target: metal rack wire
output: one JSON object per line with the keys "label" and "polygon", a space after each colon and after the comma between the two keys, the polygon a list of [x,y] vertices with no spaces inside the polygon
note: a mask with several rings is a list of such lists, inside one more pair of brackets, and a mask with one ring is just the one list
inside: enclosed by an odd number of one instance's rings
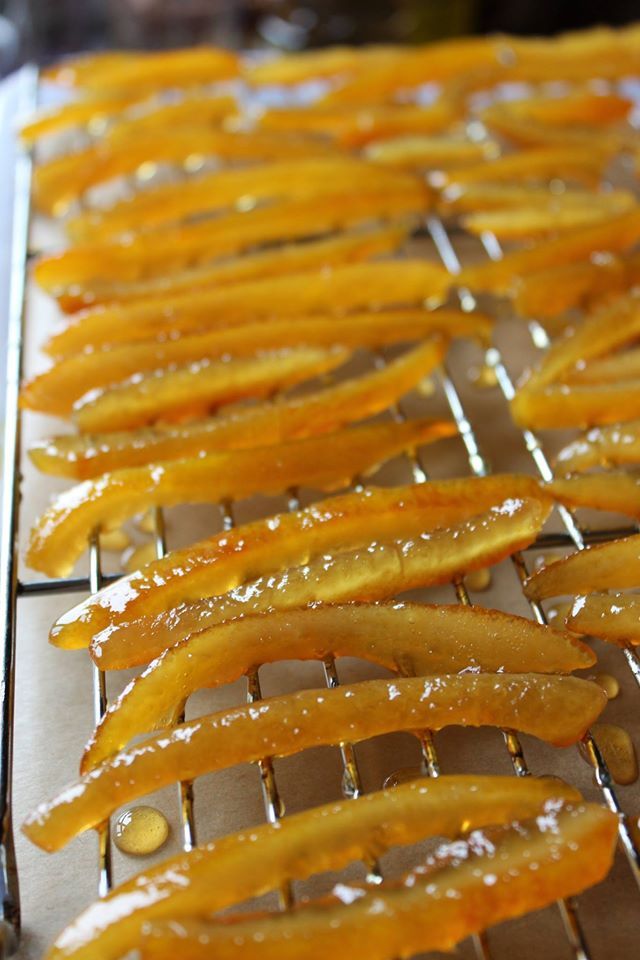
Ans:
{"label": "metal rack wire", "polygon": [[[4,695],[1,702],[0,785],[4,807],[0,840],[3,850],[3,928],[6,933],[0,955],[10,956],[16,941],[11,932],[19,933],[18,889],[6,867],[11,864],[10,783],[16,605],[18,595],[41,595],[49,593],[95,592],[114,578],[103,573],[99,538],[91,539],[89,576],[56,581],[20,582],[16,562],[20,484],[20,419],[17,407],[17,389],[21,378],[24,307],[24,282],[28,232],[29,160],[25,157],[18,167],[14,232],[14,284],[12,291],[10,362],[5,450],[3,525],[4,538],[0,542],[0,585],[4,631],[3,663]],[[619,816],[621,843],[636,880],[640,883],[640,856],[606,765],[594,739],[589,734],[584,744],[605,804]],[[446,402],[456,423],[472,476],[486,476],[490,471],[451,373],[445,365],[439,373]],[[636,529],[582,530],[568,510],[558,508],[566,532],[540,536],[531,549],[543,550],[553,546],[572,546],[576,548],[628,534]],[[578,960],[593,958],[574,902],[562,901],[558,905],[572,956]],[[261,791],[266,820],[276,822],[284,813],[275,771],[269,757],[259,762]],[[190,850],[196,843],[194,796],[190,782],[177,785],[183,849]],[[459,272],[460,263],[451,237],[440,220],[430,217],[425,226],[443,263],[452,274]],[[357,797],[363,790],[353,745],[344,742],[339,745],[342,770],[342,792],[345,797]],[[98,834],[98,893],[103,896],[112,886],[111,844],[108,823]],[[520,739],[513,731],[506,730],[501,733],[514,775],[527,776],[530,772]],[[506,401],[513,395],[513,385],[499,352],[493,346],[486,354],[487,363],[495,370],[499,386]],[[441,765],[432,734],[425,730],[419,738],[425,772],[438,777]],[[522,435],[537,469],[545,481],[553,475],[539,440],[526,430]],[[93,667],[93,699],[95,720],[99,719],[107,707],[106,675]],[[156,556],[161,557],[167,552],[163,511],[154,511],[154,539]],[[246,698],[252,703],[262,696],[258,670],[248,677]],[[323,662],[325,684],[331,689],[340,683],[335,661]],[[521,585],[529,573],[524,555],[516,553],[511,561]],[[493,956],[487,936],[474,937],[475,953],[484,960]],[[412,478],[419,484],[430,480],[418,456],[411,459]],[[224,502],[221,507],[223,529],[231,529],[235,523],[233,505]],[[470,599],[463,579],[451,584],[457,601],[468,606]],[[468,290],[459,290],[459,300],[464,310],[475,310],[476,302]],[[634,651],[623,652],[636,680],[640,683],[640,669]],[[288,885],[280,891],[280,907],[285,910],[293,901],[293,892]],[[530,327],[536,346],[545,347],[545,333],[533,322]],[[501,253],[494,239],[483,237],[487,254],[496,259]],[[533,618],[543,624],[547,620],[539,603],[529,602]],[[368,863],[368,880],[373,884],[381,881],[379,865]],[[293,511],[300,506],[297,490],[288,491],[288,508]],[[407,418],[402,403],[390,412],[399,420]],[[35,84],[35,73],[25,74],[25,87]],[[384,363],[384,357],[375,357],[378,364]],[[354,479],[353,490],[361,485]]]}

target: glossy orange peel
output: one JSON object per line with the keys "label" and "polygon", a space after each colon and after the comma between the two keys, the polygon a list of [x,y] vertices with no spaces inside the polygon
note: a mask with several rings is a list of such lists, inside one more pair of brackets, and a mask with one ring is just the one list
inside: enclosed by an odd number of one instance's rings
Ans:
{"label": "glossy orange peel", "polygon": [[320,489],[334,489],[347,484],[354,475],[368,472],[388,458],[441,436],[451,435],[456,427],[443,421],[415,420],[401,424],[387,423],[358,427],[336,433],[248,450],[237,450],[119,470],[80,484],[59,495],[33,528],[27,553],[27,564],[52,576],[66,576],[87,547],[91,533],[106,526],[115,526],[152,506],[170,506],[186,503],[217,503],[225,499],[237,499],[257,493],[276,493],[296,485],[307,485]]}
{"label": "glossy orange peel", "polygon": [[261,701],[259,705],[248,705],[222,711],[175,727],[171,732],[149,737],[141,744],[110,759],[35,809],[23,823],[23,830],[32,842],[48,851],[61,849],[75,836],[102,823],[115,809],[163,786],[266,756],[288,756],[316,746],[336,744],[348,739],[356,741],[395,731],[437,730],[451,725],[476,726],[497,726],[525,732],[561,747],[576,742],[605,708],[607,695],[597,684],[572,677],[543,676],[532,674],[460,674],[386,680],[371,680],[330,690],[309,690]]}
{"label": "glossy orange peel", "polygon": [[198,689],[215,687],[235,681],[259,665],[286,660],[324,660],[330,657],[358,657],[405,676],[465,671],[564,673],[594,665],[596,658],[590,649],[569,635],[526,619],[483,608],[388,602],[380,603],[320,604],[289,611],[268,611],[258,616],[246,616],[197,633],[167,650],[124,690],[101,719],[85,751],[81,768],[83,773],[126,746],[134,737],[177,723],[184,703]]}

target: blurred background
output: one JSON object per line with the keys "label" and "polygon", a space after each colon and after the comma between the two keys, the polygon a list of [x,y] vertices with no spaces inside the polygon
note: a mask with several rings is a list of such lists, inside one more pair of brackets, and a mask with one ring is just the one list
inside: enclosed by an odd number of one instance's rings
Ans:
{"label": "blurred background", "polygon": [[338,43],[395,42],[419,42],[462,34],[503,31],[518,34],[545,34],[602,23],[620,25],[640,16],[640,0],[557,0],[553,3],[536,0],[347,0],[151,0],[0,0],[0,73],[4,75],[27,59],[43,64],[68,52],[115,47],[143,47],[153,49],[209,42],[235,47],[292,50]]}

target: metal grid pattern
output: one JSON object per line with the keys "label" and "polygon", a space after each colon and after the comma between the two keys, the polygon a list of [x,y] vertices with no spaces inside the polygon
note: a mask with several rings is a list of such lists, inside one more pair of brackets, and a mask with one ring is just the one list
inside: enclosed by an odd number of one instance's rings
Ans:
{"label": "metal grid pattern", "polygon": [[[17,577],[15,559],[20,472],[20,419],[15,402],[7,407],[7,426],[4,501],[4,539],[1,546],[5,624],[4,661],[5,677],[12,678],[15,637],[15,609],[17,596],[51,593],[95,592],[116,577],[103,574],[100,545],[97,536],[90,541],[89,576],[23,583]],[[18,168],[14,238],[14,288],[12,292],[11,374],[9,380],[9,395],[16,394],[22,371],[22,330],[24,311],[24,282],[28,229],[29,162],[27,158]],[[620,842],[636,880],[640,886],[640,854],[619,801],[610,773],[593,737],[587,735],[584,745],[604,802],[620,819]],[[438,373],[448,406],[465,449],[471,476],[487,476],[490,470],[447,364]],[[558,508],[566,532],[541,535],[530,549],[541,550],[556,546],[572,546],[578,549],[637,531],[628,527],[606,530],[582,530],[569,510]],[[262,799],[267,822],[274,823],[283,815],[283,806],[272,762],[267,757],[259,762]],[[573,902],[561,901],[558,906],[572,955],[577,960],[588,960],[592,957]],[[455,276],[461,267],[452,237],[438,218],[430,217],[424,225],[444,266]],[[196,843],[193,785],[187,782],[177,785],[183,849],[188,852]],[[363,790],[353,746],[344,742],[339,745],[342,768],[342,790],[344,797],[357,797]],[[99,832],[97,892],[103,896],[112,886],[111,843],[108,824]],[[505,729],[501,734],[515,776],[528,776],[530,771],[517,733]],[[2,704],[3,739],[2,770],[4,778],[9,774],[13,691],[11,682]],[[494,369],[503,398],[508,402],[515,390],[499,351],[493,346],[486,353],[486,364]],[[554,476],[539,440],[529,431],[523,431],[523,439],[539,474],[546,481]],[[440,772],[439,759],[431,732],[425,729],[419,738],[425,773],[436,778]],[[106,676],[93,666],[93,715],[97,723],[107,707]],[[19,926],[17,907],[17,888],[6,882],[4,919],[7,929]],[[155,553],[160,558],[167,552],[163,511],[156,509],[154,519]],[[257,670],[247,677],[247,701],[254,702],[261,698],[260,676]],[[334,660],[323,662],[325,683],[330,689],[340,683]],[[521,552],[510,558],[521,585],[528,575],[527,561]],[[549,345],[546,333],[534,320],[529,325],[534,344],[542,349]],[[486,935],[472,938],[477,956],[489,960],[492,955]],[[418,455],[410,460],[414,483],[430,481]],[[224,530],[231,529],[236,524],[232,503],[220,503]],[[488,235],[481,238],[487,255],[495,260],[503,254],[494,237]],[[624,649],[623,653],[636,681],[640,684],[640,664],[633,649]],[[465,582],[457,579],[451,586],[458,603],[471,604]],[[474,311],[477,302],[469,290],[459,288],[458,297],[463,310]],[[546,624],[545,612],[539,603],[528,600],[534,620]],[[279,893],[280,908],[287,909],[294,900],[288,884]],[[382,878],[378,863],[368,863],[368,880],[378,884]],[[291,511],[301,506],[296,489],[288,490],[288,506]],[[399,422],[408,418],[401,403],[390,411]],[[6,852],[12,847],[10,829],[2,836]],[[5,938],[5,950],[0,955],[8,955],[11,950],[10,938]],[[5,798],[9,796],[7,779],[1,784]],[[375,355],[376,366],[385,364],[383,355]],[[355,477],[351,490],[362,488],[359,479]],[[7,899],[13,900],[12,911],[7,910]]]}

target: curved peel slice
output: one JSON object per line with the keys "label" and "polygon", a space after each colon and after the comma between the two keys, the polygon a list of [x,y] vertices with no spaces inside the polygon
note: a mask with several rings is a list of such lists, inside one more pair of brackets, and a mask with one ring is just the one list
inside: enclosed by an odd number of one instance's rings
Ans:
{"label": "curved peel slice", "polygon": [[582,472],[599,465],[615,466],[640,464],[640,420],[592,429],[581,438],[570,443],[559,452],[556,459],[557,468],[564,473]]}
{"label": "curved peel slice", "polygon": [[610,255],[545,269],[519,279],[514,283],[513,303],[520,316],[529,317],[551,318],[574,307],[592,308],[603,297],[621,293],[640,282],[640,257],[633,255],[623,258]]}
{"label": "curved peel slice", "polygon": [[498,112],[504,113],[525,121],[532,121],[562,128],[569,126],[584,124],[590,126],[608,125],[625,119],[634,105],[632,101],[616,93],[598,93],[591,90],[581,89],[562,96],[547,96],[538,94],[532,97],[502,102],[496,108],[490,107],[487,112],[491,115]]}
{"label": "curved peel slice", "polygon": [[595,252],[620,252],[634,246],[640,239],[640,208],[635,208],[628,213],[566,234],[561,237],[541,243],[531,249],[519,250],[507,254],[499,261],[464,268],[458,279],[460,284],[473,290],[506,294],[510,292],[515,281],[525,275],[551,267],[585,259]]}
{"label": "curved peel slice", "polygon": [[339,148],[312,137],[276,135],[267,131],[238,132],[223,129],[216,125],[202,124],[173,129],[169,138],[164,130],[141,130],[120,143],[99,143],[76,152],[64,154],[37,166],[34,171],[33,184],[36,207],[44,213],[56,216],[67,212],[71,204],[91,188],[119,177],[135,174],[142,165],[148,163],[164,163],[182,166],[191,156],[204,157],[211,156],[228,161],[261,162],[336,154]]}
{"label": "curved peel slice", "polygon": [[586,186],[595,188],[598,184],[607,161],[606,156],[595,151],[588,154],[583,150],[572,146],[558,146],[518,151],[491,160],[490,165],[485,162],[446,173],[443,179],[448,183],[462,184],[517,183],[538,183],[560,178],[580,182]]}
{"label": "curved peel slice", "polygon": [[[243,449],[277,443],[337,430],[347,424],[381,412],[410,390],[443,360],[448,344],[443,338],[433,337],[382,368],[359,377],[299,396],[278,398],[274,402],[247,406],[196,422],[179,425],[159,426],[141,431],[58,437],[35,446],[29,451],[33,462],[44,472],[81,479],[95,476],[110,470],[232,449]],[[252,324],[240,329],[252,330]]]}
{"label": "curved peel slice", "polygon": [[[475,831],[465,840],[443,845],[420,866],[397,883],[387,883],[374,890],[362,884],[337,884],[331,900],[307,903],[286,914],[237,918],[237,922],[219,923],[185,919],[182,923],[151,925],[142,936],[141,951],[142,958],[170,958],[178,955],[185,960],[248,958],[255,960],[319,960],[329,955],[345,956],[364,951],[370,960],[385,960],[434,950],[450,952],[462,939],[494,924],[545,907],[560,898],[575,895],[603,879],[611,867],[615,850],[616,816],[596,804],[570,808],[551,807],[542,817],[501,830]],[[536,863],[536,880],[532,878],[531,864]]]}
{"label": "curved peel slice", "polygon": [[73,420],[81,432],[96,431],[129,430],[159,421],[189,419],[205,416],[217,407],[253,397],[261,398],[329,372],[349,360],[350,352],[340,348],[302,347],[259,353],[252,357],[240,358],[203,359],[181,366],[170,365],[144,373],[138,373],[120,383],[92,390],[75,403]]}
{"label": "curved peel slice", "polygon": [[585,194],[584,206],[573,205],[567,206],[550,201],[546,207],[536,206],[525,206],[502,210],[472,213],[463,217],[461,222],[463,227],[471,234],[476,235],[491,233],[501,241],[537,239],[559,234],[606,220],[612,216],[634,205],[634,198],[630,195],[628,200],[617,205],[601,205],[593,202],[593,197]]}
{"label": "curved peel slice", "polygon": [[201,46],[167,51],[141,52],[114,52],[94,54],[82,54],[65,60],[60,64],[46,69],[42,75],[48,81],[66,86],[79,87],[88,91],[97,90],[102,92],[132,89],[139,91],[144,88],[154,91],[158,88],[167,88],[206,84],[236,76],[240,68],[240,61],[237,55],[228,50],[212,46]]}
{"label": "curved peel slice", "polygon": [[374,347],[425,339],[437,332],[449,337],[476,338],[484,345],[489,345],[494,319],[485,314],[443,309],[435,311],[414,308],[405,310],[352,314],[348,318],[328,317],[304,317],[291,320],[254,323],[161,341],[153,340],[62,358],[46,371],[24,385],[21,392],[22,409],[39,410],[50,414],[69,415],[76,401],[90,391],[116,383],[134,375],[174,365],[218,358],[252,356],[255,352],[297,347]]}
{"label": "curved peel slice", "polygon": [[621,471],[608,471],[608,472],[558,479],[548,483],[547,487],[558,501],[567,506],[576,508],[585,507],[619,513],[636,518],[640,518],[640,477]]}
{"label": "curved peel slice", "polygon": [[[585,208],[611,215],[633,207],[635,201],[632,192],[622,190],[599,193],[582,189],[566,189],[560,193],[554,193],[550,186],[506,183],[473,183],[467,184],[450,184],[440,191],[440,205],[444,214],[455,213],[474,214],[478,217],[503,215],[509,217],[524,209],[527,213],[538,209],[547,214],[577,211],[583,215]],[[486,229],[490,230],[491,226],[487,225]]]}
{"label": "curved peel slice", "polygon": [[403,423],[382,423],[277,445],[238,450],[120,470],[80,484],[61,494],[33,528],[27,555],[27,564],[52,576],[63,576],[70,571],[86,547],[91,534],[105,525],[115,526],[152,506],[171,506],[183,503],[216,503],[225,499],[238,499],[257,493],[278,493],[290,486],[307,485],[321,489],[334,489],[349,482],[353,476],[368,472],[388,458],[438,437],[455,433],[455,425],[431,420],[416,420]]}
{"label": "curved peel slice", "polygon": [[22,829],[32,841],[45,850],[58,850],[78,834],[103,822],[117,807],[171,783],[269,756],[288,756],[316,746],[337,744],[347,739],[358,741],[393,731],[437,730],[450,725],[477,726],[498,726],[532,734],[555,745],[565,746],[577,741],[605,708],[606,695],[597,684],[572,677],[555,677],[534,675],[469,674],[367,681],[327,691],[307,690],[223,711],[175,727],[171,732],[159,734],[101,764],[48,802],[40,805],[26,820]]}
{"label": "curved peel slice", "polygon": [[528,385],[518,391],[510,403],[511,415],[519,426],[535,429],[555,429],[569,427],[587,429],[593,426],[613,424],[640,416],[640,380],[633,380],[620,383],[597,385],[566,384],[542,386],[539,390]]}
{"label": "curved peel slice", "polygon": [[379,255],[393,252],[403,244],[411,230],[411,220],[368,228],[361,228],[302,243],[284,244],[274,248],[216,261],[210,265],[187,268],[145,280],[120,283],[106,279],[56,291],[57,303],[65,313],[101,304],[132,303],[160,297],[165,297],[269,277],[302,272],[319,267],[332,267],[338,264],[364,261]]}
{"label": "curved peel slice", "polygon": [[411,185],[416,181],[401,172],[386,171],[354,157],[337,155],[328,157],[313,157],[292,161],[285,160],[259,166],[223,169],[185,181],[167,183],[148,189],[103,210],[86,210],[66,223],[67,232],[74,241],[101,240],[131,231],[148,230],[195,215],[231,206],[248,198],[254,203],[269,199],[332,193],[358,185],[359,189],[384,186]]}
{"label": "curved peel slice", "polygon": [[139,943],[140,930],[147,921],[209,914],[280,887],[286,880],[303,879],[320,872],[340,869],[350,862],[364,859],[373,853],[380,855],[394,845],[407,845],[429,836],[457,836],[462,831],[537,815],[551,801],[579,802],[577,791],[557,779],[455,776],[447,776],[400,785],[392,790],[365,795],[353,801],[333,803],[288,816],[276,827],[270,824],[256,826],[251,831],[229,835],[149,867],[92,904],[58,936],[46,960],[117,960]]}
{"label": "curved peel slice", "polygon": [[372,104],[350,108],[334,107],[321,102],[316,104],[268,109],[260,117],[258,123],[260,128],[283,133],[309,133],[323,136],[345,148],[358,148],[376,139],[414,133],[436,133],[447,129],[460,119],[463,111],[463,104],[451,97],[441,97],[427,106],[414,103]]}
{"label": "curved peel slice", "polygon": [[451,280],[443,267],[418,259],[365,263],[343,264],[327,270],[301,272],[290,276],[276,276],[204,291],[156,299],[137,304],[117,306],[78,313],[47,343],[46,351],[55,356],[78,352],[88,347],[98,347],[147,340],[161,334],[191,333],[272,318],[278,319],[316,313],[326,314],[405,305],[420,305],[426,300],[441,301]]}
{"label": "curved peel slice", "polygon": [[412,136],[400,136],[377,140],[369,144],[364,151],[365,157],[376,164],[403,169],[421,169],[438,170],[461,166],[482,160],[495,159],[499,153],[499,145],[494,141],[485,141],[479,142],[452,137],[416,134]]}
{"label": "curved peel slice", "polygon": [[328,657],[359,657],[406,676],[466,671],[564,673],[594,665],[596,657],[590,649],[567,634],[522,618],[483,608],[394,602],[377,604],[320,605],[243,617],[195,634],[165,652],[123,691],[100,721],[84,753],[81,772],[85,772],[124,747],[136,736],[176,723],[186,699],[196,690],[233,682],[257,666],[281,660],[298,659],[324,660]]}
{"label": "curved peel slice", "polygon": [[572,329],[548,350],[542,362],[530,375],[520,390],[524,391],[538,389],[580,370],[590,360],[612,352],[636,340],[640,334],[640,297],[633,293],[620,297],[589,315],[576,329]]}
{"label": "curved peel slice", "polygon": [[456,523],[498,503],[506,496],[538,498],[549,503],[549,496],[533,477],[521,475],[497,475],[492,477],[439,481],[388,488],[369,487],[361,491],[333,497],[299,510],[252,522],[170,553],[165,557],[103,589],[63,615],[52,628],[51,639],[58,647],[73,648],[87,646],[97,631],[144,616],[152,616],[178,604],[225,592],[250,579],[305,563],[314,555],[364,546],[374,539],[389,539]]}
{"label": "curved peel slice", "polygon": [[80,100],[75,100],[53,109],[39,110],[20,126],[19,137],[26,146],[31,146],[41,138],[72,127],[85,127],[112,117],[133,104],[140,103],[140,97],[133,93]]}
{"label": "curved peel slice", "polygon": [[588,636],[593,636],[623,646],[630,644],[640,646],[640,597],[632,594],[601,594],[595,593],[587,596],[578,596],[575,600],[566,619],[566,624],[571,631]]}
{"label": "curved peel slice", "polygon": [[131,238],[107,240],[97,243],[77,246],[39,260],[34,269],[34,276],[39,285],[50,292],[69,285],[84,285],[105,280],[126,282],[161,276],[169,272],[211,262],[219,257],[239,254],[261,245],[313,237],[361,224],[369,224],[382,219],[400,219],[426,211],[428,204],[426,189],[418,182],[412,187],[377,186],[358,193],[335,192],[321,196],[301,197],[268,203],[246,211],[235,210],[204,218],[166,226],[149,233],[136,234]]}
{"label": "curved peel slice", "polygon": [[198,630],[250,613],[297,608],[319,601],[328,602],[387,599],[407,590],[446,583],[473,570],[491,565],[532,542],[548,515],[549,507],[536,500],[510,498],[482,514],[477,514],[457,525],[425,533],[414,527],[411,539],[371,540],[371,533],[364,547],[338,553],[332,556],[316,555],[303,564],[245,583],[223,595],[181,604],[156,616],[109,626],[94,636],[90,648],[91,656],[104,669],[117,669],[149,661],[182,638]]}
{"label": "curved peel slice", "polygon": [[588,547],[581,551],[547,566],[530,577],[525,586],[526,596],[539,600],[551,597],[568,595],[573,596],[612,589],[637,588],[640,584],[640,535],[634,535],[601,545]]}

